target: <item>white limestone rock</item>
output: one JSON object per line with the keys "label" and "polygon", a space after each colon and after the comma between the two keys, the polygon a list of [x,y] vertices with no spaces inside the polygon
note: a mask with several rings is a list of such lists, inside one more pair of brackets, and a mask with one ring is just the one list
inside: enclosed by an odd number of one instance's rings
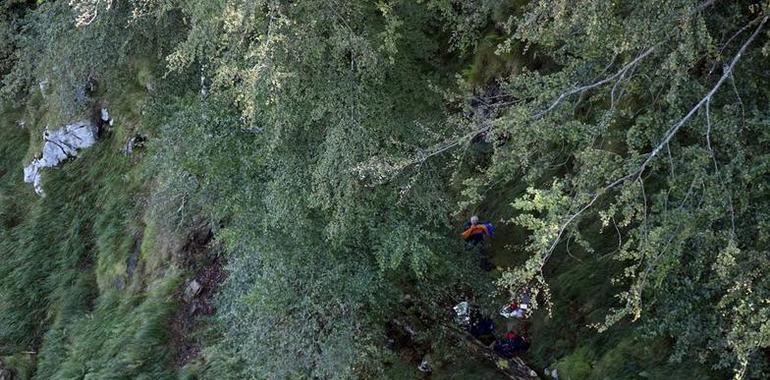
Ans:
{"label": "white limestone rock", "polygon": [[97,128],[92,123],[85,121],[71,124],[59,129],[52,131],[45,130],[43,138],[44,142],[42,154],[31,162],[28,166],[24,168],[24,182],[33,184],[36,194],[44,195],[41,182],[41,169],[55,167],[61,162],[71,157],[76,157],[79,149],[87,148],[95,144],[97,137]]}
{"label": "white limestone rock", "polygon": [[108,109],[106,107],[102,107],[100,111],[100,118],[102,122],[103,125],[108,124],[111,128],[114,124],[114,120],[109,113]]}

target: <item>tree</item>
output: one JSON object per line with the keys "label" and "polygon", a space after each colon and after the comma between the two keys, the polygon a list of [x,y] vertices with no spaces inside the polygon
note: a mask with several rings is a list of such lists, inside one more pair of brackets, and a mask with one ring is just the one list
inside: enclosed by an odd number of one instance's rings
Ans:
{"label": "tree", "polygon": [[168,59],[170,69],[200,71],[204,88],[186,106],[170,111],[159,147],[188,147],[183,149],[159,149],[158,174],[173,181],[159,192],[170,210],[202,208],[214,220],[226,220],[219,235],[230,249],[230,276],[222,295],[222,318],[227,327],[221,349],[239,358],[247,376],[350,378],[364,374],[381,374],[386,321],[400,314],[399,299],[406,294],[430,294],[466,284],[462,274],[478,270],[466,260],[454,262],[463,252],[444,239],[449,213],[445,174],[438,166],[423,165],[414,178],[404,177],[381,186],[372,186],[380,180],[357,168],[376,152],[396,156],[434,136],[444,116],[441,93],[432,89],[430,84],[448,81],[432,72],[438,65],[432,59],[440,48],[438,38],[425,30],[438,17],[419,4],[310,1],[290,4],[280,2],[224,3],[204,1],[179,4],[191,26],[184,41]]}
{"label": "tree", "polygon": [[[767,284],[753,274],[763,264],[765,227],[756,219],[767,207],[763,186],[754,185],[765,157],[761,144],[767,95],[759,67],[766,61],[767,4],[737,3],[728,5],[686,1],[632,2],[584,1],[576,5],[565,2],[531,4],[512,25],[509,39],[500,46],[501,51],[520,42],[550,57],[558,65],[551,70],[529,71],[507,79],[502,86],[510,100],[494,106],[501,112],[485,132],[505,141],[496,147],[492,164],[477,176],[487,184],[521,176],[533,184],[526,194],[513,201],[515,221],[533,232],[528,249],[532,257],[522,266],[503,275],[498,284],[514,293],[527,286],[541,292],[548,304],[548,259],[562,250],[566,240],[576,240],[589,247],[617,235],[617,250],[612,254],[627,267],[615,280],[627,289],[619,293],[620,304],[599,327],[600,331],[628,316],[635,320],[647,315],[651,331],[677,339],[676,360],[687,354],[707,357],[717,367],[733,366],[737,377],[745,377],[749,368],[764,372],[760,350],[769,344],[761,326],[768,325],[768,305],[762,295]],[[584,237],[599,229],[603,236],[592,239]],[[750,323],[741,310],[752,310]]]}

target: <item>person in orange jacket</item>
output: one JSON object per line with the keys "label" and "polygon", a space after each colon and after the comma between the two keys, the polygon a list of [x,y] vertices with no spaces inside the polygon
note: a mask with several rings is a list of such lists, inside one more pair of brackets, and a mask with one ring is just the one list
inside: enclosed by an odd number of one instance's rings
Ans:
{"label": "person in orange jacket", "polygon": [[475,245],[482,242],[485,237],[492,237],[492,230],[491,223],[487,222],[483,223],[479,223],[479,218],[475,215],[471,217],[469,222],[465,224],[463,233],[461,234],[464,240]]}

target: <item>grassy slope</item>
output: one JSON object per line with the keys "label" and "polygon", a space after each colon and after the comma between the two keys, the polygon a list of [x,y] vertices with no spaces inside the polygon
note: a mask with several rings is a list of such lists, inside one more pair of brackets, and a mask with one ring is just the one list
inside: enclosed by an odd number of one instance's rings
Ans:
{"label": "grassy slope", "polygon": [[[172,265],[165,244],[155,244],[172,238],[153,229],[154,223],[145,223],[141,162],[124,156],[120,151],[131,129],[136,128],[144,95],[139,85],[112,96],[110,104],[121,105],[111,110],[118,126],[95,146],[58,168],[44,172],[45,198],[36,197],[31,187],[21,182],[22,165],[39,149],[38,137],[46,118],[43,101],[35,98],[24,112],[7,112],[0,117],[0,171],[0,215],[3,259],[0,263],[0,354],[21,378],[60,379],[81,378],[168,378],[174,376],[173,359],[168,344],[170,320],[177,307],[175,294],[180,286],[183,273]],[[131,255],[138,259],[136,270],[129,274],[127,264]],[[16,128],[15,123],[21,118],[28,120],[26,129]]]}

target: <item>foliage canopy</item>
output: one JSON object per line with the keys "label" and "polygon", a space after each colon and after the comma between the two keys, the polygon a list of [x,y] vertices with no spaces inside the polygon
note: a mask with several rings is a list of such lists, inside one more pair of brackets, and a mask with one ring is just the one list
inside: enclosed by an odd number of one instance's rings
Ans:
{"label": "foliage canopy", "polygon": [[[464,353],[444,327],[447,307],[470,294],[488,308],[529,290],[540,316],[566,311],[567,283],[601,288],[590,317],[554,318],[552,325],[591,324],[590,335],[564,352],[537,350],[530,359],[538,363],[561,359],[561,368],[575,376],[626,376],[616,361],[638,344],[663,348],[672,369],[692,363],[740,378],[768,376],[770,340],[770,260],[768,116],[770,3],[766,1],[617,0],[543,1],[434,0],[404,1],[78,0],[47,2],[11,0],[0,5],[3,151],[0,218],[0,355],[13,359],[17,372],[40,378],[109,377],[129,367],[128,377],[355,378],[395,377],[400,363],[416,360],[384,346],[395,325],[420,315],[423,324],[415,339],[421,355],[432,351],[443,365]],[[217,316],[200,324],[195,339],[203,351],[188,363],[163,351],[178,339],[167,331],[184,305],[178,297],[186,277],[195,276],[180,242],[201,225],[212,230],[227,262],[228,277],[216,294]],[[106,105],[118,122],[99,148],[50,173],[48,199],[35,199],[18,181],[21,165],[35,153],[42,130],[93,114]],[[503,235],[491,249],[501,267],[487,277],[456,236],[463,218],[481,211],[494,215]],[[135,134],[150,136],[147,149],[138,159],[118,153]],[[599,361],[583,365],[602,343],[596,334],[622,335]],[[125,273],[126,260],[138,260],[143,271],[135,276]],[[608,277],[597,283],[593,271]],[[23,352],[40,352],[28,360]]]}

